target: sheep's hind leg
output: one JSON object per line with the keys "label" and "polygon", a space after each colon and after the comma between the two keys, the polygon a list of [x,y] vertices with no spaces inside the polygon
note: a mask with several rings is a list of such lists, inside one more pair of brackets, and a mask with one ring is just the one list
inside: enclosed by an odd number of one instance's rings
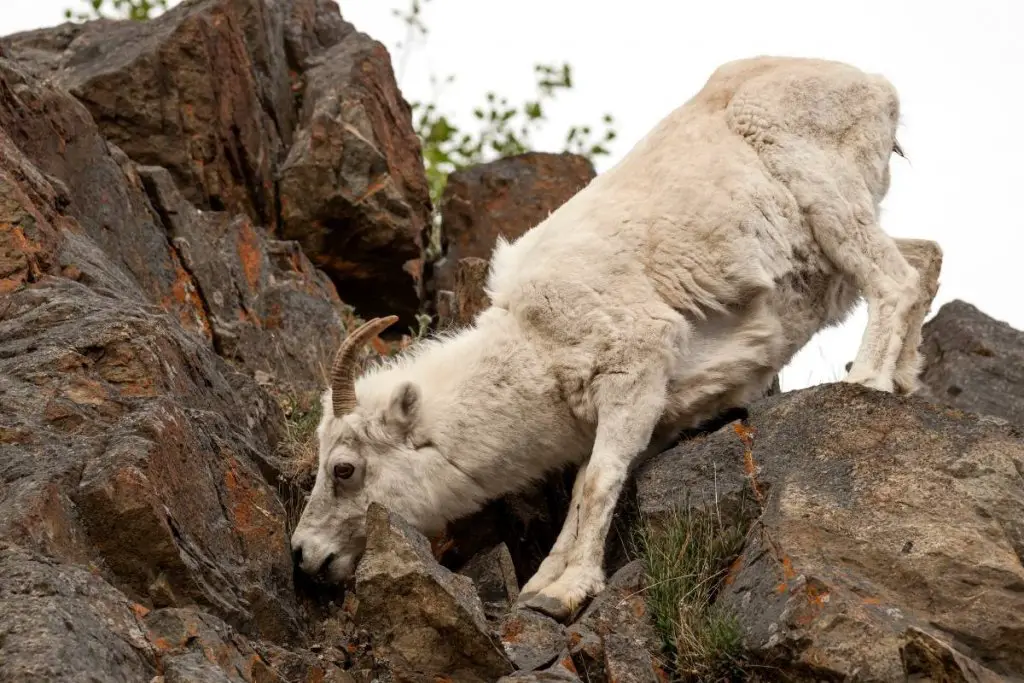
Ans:
{"label": "sheep's hind leg", "polygon": [[628,374],[607,375],[601,390],[602,400],[599,404],[597,433],[594,446],[584,478],[580,499],[572,502],[579,505],[579,528],[567,559],[566,567],[558,579],[524,601],[526,606],[563,621],[570,617],[587,598],[600,592],[604,587],[603,556],[605,543],[614,510],[632,462],[647,448],[665,405],[665,377],[661,372],[651,372],[642,377]]}
{"label": "sheep's hind leg", "polygon": [[524,604],[537,593],[559,578],[565,569],[569,551],[576,540],[579,527],[579,512],[581,504],[583,487],[588,465],[585,461],[580,467],[574,481],[567,517],[553,546],[535,573],[523,587],[519,597],[519,602]]}
{"label": "sheep's hind leg", "polygon": [[897,361],[909,332],[912,309],[919,298],[920,276],[902,255],[893,238],[888,235],[875,222],[860,222],[851,216],[848,221],[843,221],[827,208],[811,212],[811,223],[816,241],[835,266],[852,277],[866,298],[868,306],[868,322],[859,348],[845,382],[856,383],[881,391],[892,392]]}
{"label": "sheep's hind leg", "polygon": [[919,239],[902,239],[898,238],[894,240],[900,252],[908,262],[918,273],[920,277],[918,296],[910,312],[908,322],[909,328],[895,367],[894,384],[897,392],[903,394],[912,394],[920,388],[919,376],[923,360],[919,350],[922,332],[922,325],[938,289],[938,284],[943,258],[941,247],[934,241]]}

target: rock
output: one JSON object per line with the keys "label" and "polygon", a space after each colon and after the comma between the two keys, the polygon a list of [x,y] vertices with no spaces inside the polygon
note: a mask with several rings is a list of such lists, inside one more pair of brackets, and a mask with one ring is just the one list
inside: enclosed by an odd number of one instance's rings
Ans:
{"label": "rock", "polygon": [[139,173],[187,272],[192,276],[211,328],[213,345],[220,355],[253,374],[262,373],[263,383],[284,384],[295,390],[316,391],[323,385],[323,369],[329,365],[344,333],[343,308],[332,283],[308,261],[295,242],[272,240],[263,228],[253,225],[249,217],[197,211],[177,190],[169,173],[163,168],[141,167]]}
{"label": "rock", "polygon": [[498,683],[551,683],[580,681],[580,679],[573,670],[567,669],[557,664],[544,671],[520,672],[516,672],[498,679]]}
{"label": "rock", "polygon": [[482,607],[471,580],[441,567],[432,556],[429,542],[403,520],[376,503],[371,503],[366,521],[367,547],[356,571],[357,615],[360,625],[372,634],[376,651],[390,662],[396,681],[420,681],[443,675],[459,681],[494,681],[513,670],[489,630]]}
{"label": "rock", "polygon": [[921,378],[925,386],[922,395],[936,401],[970,412],[1002,418],[1024,430],[1024,333],[990,317],[966,302],[955,300],[942,306],[934,317],[924,325],[922,348],[926,363]]}
{"label": "rock", "polygon": [[571,650],[577,670],[583,671],[585,680],[621,683],[646,682],[657,683],[665,678],[666,674],[652,657],[662,646],[648,614],[645,593],[645,573],[642,561],[634,560],[623,567],[610,578],[604,591],[596,597],[570,629]]}
{"label": "rock", "polygon": [[640,510],[654,520],[672,508],[687,505],[711,508],[717,496],[725,515],[759,516],[739,559],[733,564],[718,602],[738,615],[748,649],[772,666],[820,678],[858,675],[871,680],[902,680],[906,674],[900,653],[911,627],[947,638],[960,653],[1003,676],[1024,670],[1024,594],[1019,590],[1024,583],[1024,441],[1012,429],[913,397],[905,399],[842,382],[789,393],[759,402],[750,407],[749,428],[737,423],[709,436],[688,441],[646,462],[636,474]]}
{"label": "rock", "polygon": [[944,641],[915,627],[910,627],[907,632],[909,640],[901,652],[904,668],[909,680],[924,680],[947,681],[958,683],[995,683],[1006,680],[960,653]]}
{"label": "rock", "polygon": [[135,683],[149,680],[156,672],[154,653],[141,628],[132,602],[99,577],[82,568],[66,565],[0,540],[0,651],[0,680],[12,683],[25,683],[41,681],[101,681],[115,683]]}
{"label": "rock", "polygon": [[[36,80],[17,64],[0,59],[0,138],[6,139],[4,159],[0,162],[6,177],[0,192],[8,193],[21,186],[28,199],[15,201],[21,207],[15,215],[5,216],[5,222],[31,232],[43,229],[37,226],[26,227],[26,222],[56,221],[73,234],[84,234],[116,268],[101,276],[92,269],[82,270],[81,264],[63,263],[69,277],[89,285],[100,284],[124,290],[138,290],[170,312],[187,329],[209,338],[209,326],[202,303],[195,293],[195,285],[171,247],[157,215],[150,206],[140,180],[124,153],[104,141],[86,109],[68,94]],[[56,256],[56,238],[43,250]],[[25,201],[29,201],[41,214],[36,216]],[[37,259],[42,255],[34,249],[30,258]],[[23,275],[17,278],[21,283],[31,279]],[[7,203],[5,213],[14,205]]]}
{"label": "rock", "polygon": [[275,189],[275,168],[291,139],[297,118],[291,76],[311,54],[339,40],[347,31],[334,2],[314,0],[274,3],[263,0],[204,0],[182,4],[148,22],[99,20],[77,25],[71,24],[13,35],[4,40],[4,51],[71,92],[86,105],[107,138],[139,163],[166,167],[189,200],[201,208],[243,213],[262,225],[276,226],[278,211]]}
{"label": "rock", "polygon": [[274,478],[277,465],[271,455],[283,428],[279,407],[250,379],[234,371],[212,352],[203,336],[186,331],[152,302],[123,264],[113,261],[80,227],[58,189],[13,146],[5,133],[0,169],[15,182],[4,185],[2,210],[20,237],[4,246],[11,272],[0,309],[0,436],[4,447],[4,486],[0,493],[0,537],[71,563],[94,566],[107,581],[147,607],[202,604],[247,634],[286,640],[297,633],[297,618],[282,506],[265,476]]}
{"label": "rock", "polygon": [[499,619],[509,611],[515,603],[519,593],[514,564],[507,546],[502,542],[493,547],[477,554],[457,572],[471,579],[481,600],[486,616],[491,619]]}
{"label": "rock", "polygon": [[191,609],[168,608],[145,613],[144,622],[147,636],[157,653],[166,682],[176,680],[184,682],[229,681],[239,683],[280,683],[315,680],[342,683],[352,680],[344,670],[331,663],[324,663],[306,650],[284,651],[273,645],[261,642],[251,642],[241,636],[228,625],[210,614]]}
{"label": "rock", "polygon": [[530,152],[457,171],[449,176],[441,203],[445,258],[435,267],[435,286],[437,290],[454,290],[457,265],[462,258],[473,257],[489,260],[498,236],[513,240],[544,220],[552,212],[572,197],[595,177],[594,168],[586,158],[574,154]]}
{"label": "rock", "polygon": [[411,110],[398,91],[387,50],[380,43],[354,30],[335,46],[315,59],[306,73],[300,129],[280,173],[283,236],[299,241],[310,258],[334,280],[341,297],[367,317],[395,314],[412,327],[422,294],[423,240],[430,216],[431,208],[419,142],[412,128]]}
{"label": "rock", "polygon": [[527,671],[535,671],[553,663],[566,648],[566,634],[563,626],[549,617],[531,610],[521,609],[508,614],[502,619],[500,627],[501,640],[505,653],[518,670]]}

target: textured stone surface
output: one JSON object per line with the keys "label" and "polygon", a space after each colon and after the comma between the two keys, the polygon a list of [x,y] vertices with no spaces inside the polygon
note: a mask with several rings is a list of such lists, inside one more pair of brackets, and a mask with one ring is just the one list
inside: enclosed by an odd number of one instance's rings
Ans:
{"label": "textured stone surface", "polygon": [[205,0],[181,4],[150,22],[94,21],[79,25],[69,24],[11,36],[4,40],[5,51],[75,95],[87,106],[108,140],[118,145],[137,163],[167,167],[186,196],[202,208],[243,213],[262,224],[275,227],[278,213],[274,187],[276,165],[291,139],[297,119],[292,77],[310,55],[339,40],[348,31],[333,1],[297,0],[285,4],[263,0]]}
{"label": "textured stone surface", "polygon": [[748,428],[737,422],[709,436],[688,441],[647,462],[638,473],[639,509],[655,519],[677,505],[711,506],[717,496],[724,514],[760,515],[737,562],[732,566],[721,601],[739,616],[749,648],[762,658],[795,673],[820,677],[862,676],[874,680],[901,680],[905,673],[900,653],[912,626],[943,637],[963,655],[1003,676],[1024,670],[1024,568],[1024,440],[1010,428],[915,398],[905,399],[843,383],[787,393],[752,405]]}
{"label": "textured stone surface", "polygon": [[11,683],[35,683],[41,681],[109,681],[113,683],[135,683],[149,680],[156,671],[154,652],[147,641],[131,601],[100,578],[81,568],[61,564],[0,540],[0,641],[0,680]]}
{"label": "textured stone surface", "polygon": [[[12,225],[13,234],[51,232],[56,235],[62,230],[37,224],[42,220],[58,222],[60,228],[89,237],[90,249],[101,251],[114,268],[106,270],[119,282],[91,280],[96,274],[78,264],[63,262],[65,277],[91,285],[102,285],[138,291],[173,314],[182,327],[208,337],[208,323],[193,282],[169,243],[159,219],[151,207],[134,167],[121,151],[105,142],[86,109],[69,94],[32,78],[21,65],[0,58],[0,138],[4,151],[0,170],[5,176],[0,191],[9,197],[2,208],[4,225]],[[55,254],[56,238],[48,242],[48,253]],[[44,254],[32,249],[29,258],[38,259]],[[21,186],[21,200],[11,195]],[[15,284],[0,285],[0,291],[7,291]],[[32,280],[23,273],[16,281]],[[0,278],[12,277],[0,272]]]}
{"label": "textured stone surface", "polygon": [[624,566],[609,579],[605,591],[598,595],[570,629],[570,640],[574,661],[584,680],[623,683],[657,683],[666,676],[659,663],[651,656],[660,649],[660,641],[649,616],[644,591],[646,580],[643,563],[637,559]]}
{"label": "textured stone surface", "polygon": [[[107,257],[107,251],[131,253],[137,243],[126,233],[123,240],[95,240],[76,220],[79,204],[67,201],[58,178],[43,173],[12,143],[8,127],[21,137],[25,123],[10,109],[0,119],[0,171],[12,181],[2,187],[7,291],[0,302],[0,469],[0,537],[66,561],[92,566],[132,599],[152,607],[200,603],[246,632],[276,638],[293,637],[297,626],[282,507],[265,476],[275,476],[273,451],[282,427],[279,409],[253,380],[234,371],[213,352],[203,335],[183,328],[180,319],[157,305],[159,294],[137,284],[145,262]],[[67,186],[97,182],[86,156],[92,153],[99,168],[110,160],[105,147],[84,146],[62,171],[70,174]],[[28,79],[13,91],[53,96],[53,108],[31,125],[60,124],[62,114],[77,111],[73,101]],[[85,197],[104,186],[83,188]],[[147,206],[140,182],[137,197]],[[138,231],[149,230],[149,223],[137,223]],[[130,233],[130,215],[123,226]]]}
{"label": "textured stone surface", "polygon": [[213,344],[219,354],[252,374],[263,372],[276,383],[307,391],[321,389],[333,355],[344,334],[344,308],[330,280],[312,265],[295,242],[272,240],[261,226],[253,225],[249,217],[197,211],[177,190],[169,173],[163,168],[143,167],[138,170],[186,271],[191,275],[211,328]]}
{"label": "textured stone surface", "polygon": [[437,290],[454,290],[456,269],[459,259],[474,257],[489,260],[497,238],[515,239],[539,223],[591,181],[596,174],[588,159],[577,155],[530,152],[457,171],[448,178],[441,204],[445,258],[435,267],[435,286]]}
{"label": "textured stone surface", "polygon": [[510,553],[505,543],[499,543],[493,547],[477,554],[459,570],[459,574],[466,576],[472,580],[483,605],[486,616],[490,619],[499,618],[509,611],[516,601],[519,593],[514,564]]}
{"label": "textured stone surface", "polygon": [[356,573],[356,590],[359,601],[358,616],[360,624],[373,635],[375,650],[389,661],[397,680],[420,681],[443,675],[462,681],[494,681],[513,670],[487,625],[482,606],[471,581],[440,566],[433,557],[429,542],[405,522],[376,503],[372,503],[367,514],[367,547]]}
{"label": "textured stone surface", "polygon": [[966,411],[1003,418],[1024,430],[1024,333],[988,316],[969,303],[955,300],[942,306],[934,317],[924,326],[922,349],[926,364],[921,378],[925,386],[923,395]]}
{"label": "textured stone surface", "polygon": [[335,46],[315,59],[306,73],[300,129],[281,171],[280,188],[284,237],[298,240],[316,265],[329,274],[338,287],[340,296],[367,317],[397,313],[405,324],[412,325],[422,295],[423,239],[431,209],[420,146],[412,127],[410,108],[397,89],[386,48],[364,34],[353,31]]}
{"label": "textured stone surface", "polygon": [[549,617],[531,610],[519,609],[505,616],[501,621],[500,630],[501,641],[505,652],[516,668],[523,671],[535,671],[552,664],[566,648],[566,634],[563,626]]}

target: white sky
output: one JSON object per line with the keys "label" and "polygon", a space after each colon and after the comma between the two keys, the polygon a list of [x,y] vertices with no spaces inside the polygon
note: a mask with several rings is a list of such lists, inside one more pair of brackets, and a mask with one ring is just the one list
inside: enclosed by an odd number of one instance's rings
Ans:
{"label": "white sky", "polygon": [[[1014,283],[1024,266],[1024,219],[1016,203],[1024,189],[1024,135],[1020,134],[1024,84],[1024,4],[1018,0],[977,0],[955,3],[897,0],[862,0],[852,3],[793,0],[715,2],[540,0],[500,3],[475,0],[431,0],[423,11],[431,35],[412,53],[401,76],[402,91],[409,100],[431,98],[430,74],[457,76],[443,91],[442,108],[464,124],[487,90],[495,90],[516,104],[533,93],[533,64],[568,61],[574,68],[575,88],[548,109],[550,125],[536,141],[541,149],[556,149],[570,124],[597,122],[605,111],[615,115],[619,134],[611,155],[598,163],[599,172],[616,161],[661,118],[696,92],[718,64],[761,53],[838,59],[887,76],[901,93],[903,123],[898,137],[911,162],[895,160],[891,190],[884,204],[883,226],[892,236],[933,238],[943,246],[945,257],[940,289],[932,310],[954,298],[967,300],[998,319],[1024,330],[1024,289]],[[854,357],[866,319],[862,308],[845,326],[819,334],[782,373],[783,388],[792,389],[842,377],[844,364]],[[341,0],[342,13],[358,28],[392,48],[405,31],[390,11],[406,2],[391,0]],[[0,35],[61,22],[64,8],[83,0],[0,0]]]}

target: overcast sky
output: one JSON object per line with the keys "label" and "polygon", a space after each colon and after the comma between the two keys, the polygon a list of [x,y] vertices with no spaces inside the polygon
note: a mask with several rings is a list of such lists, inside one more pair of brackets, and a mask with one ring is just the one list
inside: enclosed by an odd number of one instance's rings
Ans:
{"label": "overcast sky", "polygon": [[[888,77],[900,91],[902,104],[900,141],[910,160],[894,160],[892,187],[883,207],[883,227],[893,236],[930,238],[939,242],[946,253],[940,288],[933,310],[953,298],[965,299],[991,315],[1024,330],[1024,288],[1021,284],[1024,215],[1016,203],[1024,194],[1024,136],[1020,133],[1024,74],[1024,3],[1017,0],[973,0],[969,3],[892,0],[862,0],[852,3],[797,0],[710,2],[672,2],[668,0],[520,0],[514,4],[472,0],[431,0],[423,10],[431,34],[411,54],[399,76],[407,100],[431,98],[430,73],[458,77],[443,90],[442,108],[464,123],[487,90],[495,90],[517,103],[533,93],[533,64],[567,61],[573,65],[576,88],[550,108],[548,132],[537,140],[541,149],[556,149],[570,124],[594,122],[606,111],[616,116],[619,135],[611,156],[598,162],[599,172],[616,161],[661,118],[695,93],[718,65],[733,59],[761,54],[808,56],[842,60]],[[862,309],[845,326],[819,334],[783,372],[783,388],[791,389],[838,378],[855,354],[866,320]],[[406,4],[392,0],[341,0],[344,17],[392,49],[405,33],[390,11]],[[66,7],[82,0],[1,1],[0,34],[59,23]]]}

